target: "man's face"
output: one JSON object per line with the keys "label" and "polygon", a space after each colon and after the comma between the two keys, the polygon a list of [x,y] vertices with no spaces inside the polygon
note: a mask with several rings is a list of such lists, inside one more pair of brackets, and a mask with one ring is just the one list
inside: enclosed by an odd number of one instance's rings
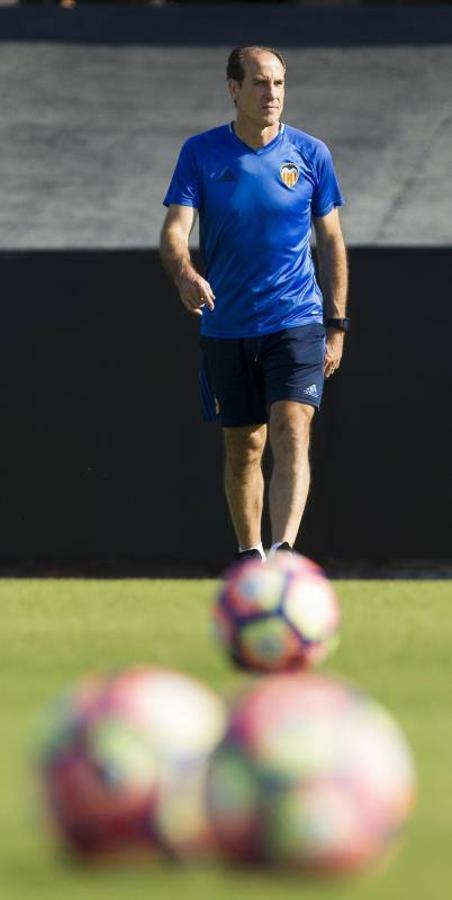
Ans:
{"label": "man's face", "polygon": [[264,128],[274,125],[279,122],[282,113],[284,102],[284,69],[278,58],[268,51],[254,51],[247,54],[244,63],[245,76],[241,84],[234,80],[229,80],[229,88],[232,98],[236,105],[238,117],[247,119],[255,125]]}

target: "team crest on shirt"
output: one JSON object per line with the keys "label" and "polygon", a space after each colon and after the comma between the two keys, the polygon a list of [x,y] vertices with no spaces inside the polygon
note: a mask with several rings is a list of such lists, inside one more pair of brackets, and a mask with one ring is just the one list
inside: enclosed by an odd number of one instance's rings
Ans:
{"label": "team crest on shirt", "polygon": [[285,185],[289,188],[293,188],[297,182],[300,174],[299,169],[297,165],[291,162],[284,162],[280,168],[280,175],[281,179]]}

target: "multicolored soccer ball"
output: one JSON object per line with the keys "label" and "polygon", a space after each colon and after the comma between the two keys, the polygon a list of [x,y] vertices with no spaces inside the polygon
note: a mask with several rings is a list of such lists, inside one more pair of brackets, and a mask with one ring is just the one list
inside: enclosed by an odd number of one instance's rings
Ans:
{"label": "multicolored soccer ball", "polygon": [[245,669],[267,672],[306,668],[323,661],[335,648],[339,640],[340,612],[337,597],[332,585],[320,567],[310,560],[295,553],[279,552],[266,563],[253,560],[234,566],[227,573],[216,602],[214,612],[216,633],[235,663]]}
{"label": "multicolored soccer ball", "polygon": [[114,675],[95,676],[84,679],[58,701],[50,711],[46,738],[40,753],[39,772],[49,810],[58,836],[69,850],[84,858],[105,858],[141,855],[149,856],[163,845],[177,855],[180,846],[185,851],[211,838],[211,828],[206,827],[207,818],[187,821],[182,830],[173,818],[184,813],[183,805],[164,815],[165,797],[173,795],[173,786],[183,775],[187,792],[191,773],[198,791],[198,782],[211,752],[224,734],[226,719],[226,705],[213,691],[188,676],[168,670],[142,667],[124,671]]}
{"label": "multicolored soccer ball", "polygon": [[389,714],[365,694],[338,680],[307,673],[269,676],[247,691],[233,707],[227,734],[212,758],[208,782],[208,798],[210,813],[224,852],[230,859],[300,869],[314,874],[327,875],[357,871],[384,855],[394,844],[413,807],[415,794],[415,772],[412,756],[402,732]]}

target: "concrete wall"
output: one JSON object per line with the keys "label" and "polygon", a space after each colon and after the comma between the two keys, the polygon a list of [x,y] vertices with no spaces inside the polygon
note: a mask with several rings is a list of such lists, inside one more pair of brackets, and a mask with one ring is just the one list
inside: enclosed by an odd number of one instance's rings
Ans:
{"label": "concrete wall", "polygon": [[[323,138],[332,148],[347,202],[342,219],[350,245],[450,245],[452,241],[452,100],[452,9],[431,6],[428,19],[423,8],[367,10],[360,8],[310,10],[306,8],[267,6],[257,21],[256,7],[235,7],[233,17],[224,5],[217,10],[170,7],[162,10],[85,8],[72,11],[41,9],[41,18],[36,18],[36,8],[0,11],[0,81],[3,96],[0,135],[0,248],[141,247],[156,246],[163,216],[162,201],[181,143],[187,136],[229,120],[232,113],[224,82],[225,60],[232,44],[254,33],[254,39],[278,42],[288,57],[288,88],[285,121]],[[2,13],[21,13],[22,31],[8,27]],[[64,43],[78,23],[75,39],[94,43]],[[393,38],[388,46],[374,46],[383,39]]]}

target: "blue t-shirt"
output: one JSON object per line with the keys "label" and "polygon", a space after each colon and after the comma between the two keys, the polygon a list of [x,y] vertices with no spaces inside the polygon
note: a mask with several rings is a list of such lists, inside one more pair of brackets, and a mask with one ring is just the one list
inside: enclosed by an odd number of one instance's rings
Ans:
{"label": "blue t-shirt", "polygon": [[253,149],[236,136],[232,125],[224,125],[190,138],[183,146],[164,203],[191,206],[199,210],[201,251],[204,259],[206,277],[216,297],[214,311],[203,310],[201,329],[202,335],[223,338],[252,337],[323,320],[323,299],[316,281],[310,246],[311,217],[322,217],[344,202],[335,174],[331,154],[323,142],[299,130],[282,124],[276,138],[262,148]]}

